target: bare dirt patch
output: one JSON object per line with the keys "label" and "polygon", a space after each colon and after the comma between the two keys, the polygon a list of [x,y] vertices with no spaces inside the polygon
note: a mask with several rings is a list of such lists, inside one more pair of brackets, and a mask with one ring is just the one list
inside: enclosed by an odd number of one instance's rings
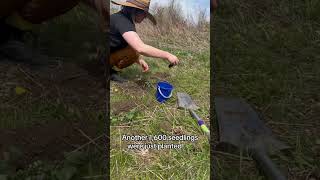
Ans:
{"label": "bare dirt patch", "polygon": [[111,86],[117,88],[121,90],[121,92],[127,95],[132,96],[130,95],[135,96],[142,96],[146,94],[148,92],[145,89],[138,84],[132,81],[128,81],[128,82],[121,83],[117,83],[111,82]]}
{"label": "bare dirt patch", "polygon": [[171,76],[169,75],[171,74],[162,72],[158,72],[154,74],[153,77],[154,78],[156,78],[160,80],[165,80]]}
{"label": "bare dirt patch", "polygon": [[112,114],[117,115],[121,114],[122,113],[128,112],[136,107],[136,104],[132,103],[132,101],[122,101],[120,102],[116,102],[111,104],[111,110]]}

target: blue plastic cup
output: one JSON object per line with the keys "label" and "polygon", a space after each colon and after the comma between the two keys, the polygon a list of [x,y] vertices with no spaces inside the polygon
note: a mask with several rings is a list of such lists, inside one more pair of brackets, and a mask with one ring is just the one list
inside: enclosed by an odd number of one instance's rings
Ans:
{"label": "blue plastic cup", "polygon": [[158,102],[162,103],[164,102],[172,96],[172,92],[174,88],[173,87],[170,83],[163,81],[162,82],[158,82],[157,87],[156,98]]}

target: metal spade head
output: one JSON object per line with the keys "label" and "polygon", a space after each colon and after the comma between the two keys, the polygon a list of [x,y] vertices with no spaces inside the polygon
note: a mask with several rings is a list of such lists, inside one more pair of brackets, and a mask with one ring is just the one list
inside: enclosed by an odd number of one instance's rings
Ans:
{"label": "metal spade head", "polygon": [[178,100],[178,107],[181,108],[193,110],[196,110],[200,108],[194,103],[189,95],[185,93],[178,92],[177,94]]}
{"label": "metal spade head", "polygon": [[220,142],[226,143],[240,148],[241,149],[246,149],[251,148],[260,149],[272,154],[280,150],[289,148],[289,147],[276,139],[274,137],[271,130],[261,121],[258,115],[251,107],[251,106],[241,99],[233,98],[215,97],[215,107],[219,128],[219,136]]}

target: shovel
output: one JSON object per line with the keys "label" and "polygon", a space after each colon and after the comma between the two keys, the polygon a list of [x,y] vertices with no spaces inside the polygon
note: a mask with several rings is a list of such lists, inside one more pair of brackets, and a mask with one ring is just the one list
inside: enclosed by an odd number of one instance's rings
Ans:
{"label": "shovel", "polygon": [[178,92],[177,94],[178,100],[178,107],[181,108],[189,110],[191,116],[197,120],[198,124],[204,133],[207,135],[208,139],[210,139],[210,132],[206,125],[205,125],[203,120],[193,111],[200,108],[194,103],[189,95],[185,93]]}
{"label": "shovel", "polygon": [[215,108],[217,116],[219,127],[219,137],[220,143],[224,143],[232,146],[240,148],[240,151],[247,151],[258,164],[270,180],[286,180],[286,177],[282,173],[276,166],[268,156],[268,154],[274,154],[281,150],[288,149],[289,147],[281,142],[275,139],[270,129],[266,127],[260,119],[257,113],[251,108],[249,104],[240,99],[233,98],[215,97]]}

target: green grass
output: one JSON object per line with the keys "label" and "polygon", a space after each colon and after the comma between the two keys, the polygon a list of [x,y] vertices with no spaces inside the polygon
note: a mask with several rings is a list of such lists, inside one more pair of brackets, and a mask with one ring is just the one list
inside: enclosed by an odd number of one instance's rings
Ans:
{"label": "green grass", "polygon": [[[203,26],[195,27],[183,21],[182,17],[172,15],[180,12],[172,6],[167,9],[158,9],[156,16],[158,19],[159,25],[155,27],[150,25],[147,21],[137,26],[137,32],[145,43],[169,52],[177,56],[180,61],[179,65],[170,69],[168,67],[168,62],[160,59],[148,58],[144,58],[149,65],[150,71],[146,73],[142,73],[140,68],[136,65],[131,66],[126,69],[120,74],[130,80],[130,85],[111,84],[111,97],[110,101],[111,111],[111,165],[110,170],[112,179],[210,179],[210,158],[209,144],[208,140],[199,127],[196,122],[187,111],[179,109],[178,110],[176,92],[184,92],[188,93],[200,108],[197,112],[200,117],[202,117],[208,127],[210,126],[209,118],[210,100],[210,60],[209,37],[209,24],[203,21]],[[128,148],[128,144],[141,143],[150,143],[150,142],[125,141],[121,139],[123,135],[162,135],[190,135],[197,136],[199,139],[193,142],[189,141],[154,141],[151,143],[161,144],[182,144],[181,149],[165,149],[157,150],[153,149],[145,150],[132,150]],[[162,104],[157,101],[155,96],[156,92],[156,86],[159,81],[167,81],[174,86],[173,95],[169,100]],[[125,108],[125,104],[130,104],[134,107]],[[122,108],[122,113],[112,113]],[[171,10],[172,14],[168,14]]]}
{"label": "green grass", "polygon": [[[112,105],[121,102],[135,104],[135,108],[128,112],[125,111],[119,115],[111,114],[111,175],[112,179],[209,179],[210,175],[209,145],[208,141],[194,119],[192,119],[188,112],[177,108],[177,103],[176,92],[185,92],[191,95],[192,98],[201,109],[197,111],[198,115],[206,121],[207,126],[209,126],[209,102],[210,60],[209,48],[205,46],[200,50],[188,51],[189,47],[195,45],[191,42],[187,43],[188,47],[177,43],[174,47],[164,47],[168,43],[181,40],[179,37],[165,39],[164,37],[160,43],[146,38],[146,42],[154,45],[177,55],[181,62],[177,67],[169,69],[167,62],[159,59],[145,58],[150,67],[150,72],[146,73],[142,73],[139,66],[134,65],[124,70],[121,74],[134,82],[142,81],[143,83],[136,84],[133,90],[128,91],[129,88],[116,84],[112,84],[111,108],[111,113],[114,106]],[[122,135],[138,134],[141,135],[157,135],[161,134],[172,135],[178,133],[198,136],[199,140],[195,142],[171,142],[176,144],[183,143],[182,149],[172,150],[160,150],[138,151],[129,150],[126,145],[133,142],[127,142],[121,140]],[[171,83],[174,87],[174,92],[173,97],[163,104],[158,103],[155,97],[156,89],[156,85],[159,80],[165,80]],[[156,143],[170,143],[165,141],[156,141]]]}
{"label": "green grass", "polygon": [[[318,129],[319,125],[316,111],[319,100],[319,88],[317,84],[319,77],[320,58],[319,54],[320,40],[319,32],[320,26],[319,11],[314,10],[320,7],[319,1],[285,1],[238,2],[231,0],[222,2],[213,19],[212,29],[213,33],[213,49],[216,66],[215,95],[222,95],[242,97],[255,106],[261,113],[267,124],[280,139],[291,146],[291,153],[282,155],[273,159],[284,171],[289,170],[289,179],[302,179],[319,176],[318,172],[320,165],[316,159],[319,148],[315,143],[319,136]],[[244,162],[239,168],[239,159],[232,159],[218,154],[215,160],[217,179],[265,179],[256,169],[253,162]]]}

